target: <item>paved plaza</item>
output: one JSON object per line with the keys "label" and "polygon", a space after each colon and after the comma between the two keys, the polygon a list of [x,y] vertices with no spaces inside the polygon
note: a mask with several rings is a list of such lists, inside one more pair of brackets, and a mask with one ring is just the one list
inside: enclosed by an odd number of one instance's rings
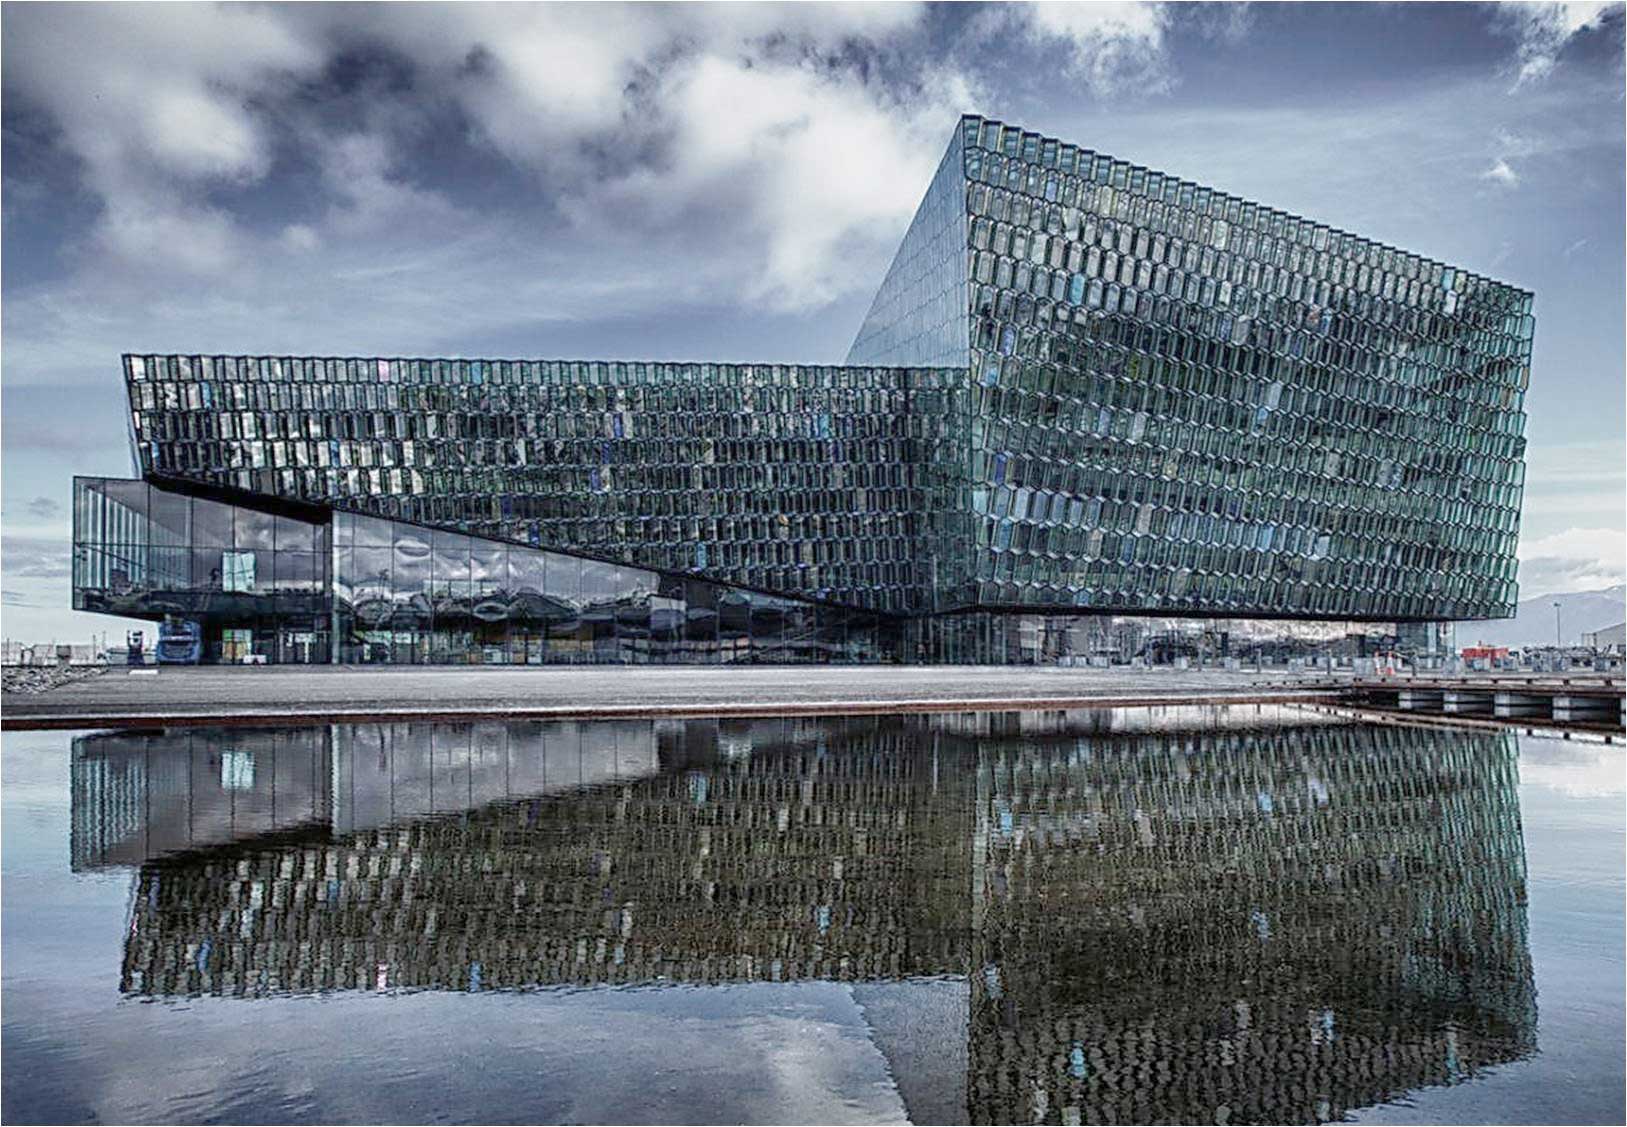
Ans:
{"label": "paved plaza", "polygon": [[1283,690],[1281,672],[953,666],[683,667],[288,667],[214,667],[112,668],[104,675],[33,695],[6,694],[2,703],[6,728],[92,726],[117,723],[334,720],[492,716],[769,715],[774,713],[1015,708],[1056,708],[1151,704],[1188,704],[1297,699],[1305,690]]}

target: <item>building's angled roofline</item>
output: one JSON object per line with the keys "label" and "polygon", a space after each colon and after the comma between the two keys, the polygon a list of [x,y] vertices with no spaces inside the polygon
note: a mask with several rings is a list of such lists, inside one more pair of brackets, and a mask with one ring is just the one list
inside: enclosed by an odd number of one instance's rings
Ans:
{"label": "building's angled roofline", "polygon": [[722,360],[675,360],[616,357],[583,357],[439,355],[429,356],[366,354],[361,353],[333,354],[290,352],[243,351],[226,352],[167,349],[134,349],[120,352],[120,360],[176,357],[185,358],[338,361],[374,361],[418,363],[450,362],[492,364],[504,363],[629,365],[633,364],[678,367],[747,368],[790,368],[808,370],[938,371],[945,372],[962,370],[965,366],[811,363],[784,361]]}
{"label": "building's angled roofline", "polygon": [[1378,250],[1417,259],[1425,268],[1450,270],[1487,284],[1504,288],[1527,298],[1535,299],[1533,290],[1460,266],[1360,234],[1311,217],[1301,215],[1159,169],[1026,128],[1021,125],[967,112],[961,115],[958,127],[964,145],[965,127],[970,122],[1016,131],[1019,137],[1036,139],[1043,154],[1046,143],[1056,145],[1059,155],[1064,148],[1106,158],[1110,161],[1196,189],[1206,191],[1224,200],[1253,206],[1266,216],[1299,223],[1308,223],[1327,232],[1328,236],[1352,239]]}

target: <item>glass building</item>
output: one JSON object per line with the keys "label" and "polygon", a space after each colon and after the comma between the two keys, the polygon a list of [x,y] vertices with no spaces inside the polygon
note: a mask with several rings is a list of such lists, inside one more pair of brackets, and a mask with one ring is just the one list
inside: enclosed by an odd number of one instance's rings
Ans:
{"label": "glass building", "polygon": [[699,363],[131,354],[123,359],[139,481],[76,481],[74,602],[79,609],[200,620],[211,660],[454,661],[1008,660],[1036,615],[1145,615],[1405,622],[1512,615],[1533,323],[1530,292],[1013,126],[964,117],[842,366]]}

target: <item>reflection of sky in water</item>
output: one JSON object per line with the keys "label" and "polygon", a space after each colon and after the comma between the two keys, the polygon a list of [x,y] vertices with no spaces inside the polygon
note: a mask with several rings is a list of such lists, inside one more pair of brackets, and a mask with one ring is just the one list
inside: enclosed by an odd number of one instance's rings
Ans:
{"label": "reflection of sky in water", "polygon": [[283,999],[249,1007],[229,999],[201,999],[181,1004],[114,1003],[79,1016],[68,1033],[12,1019],[8,1011],[55,1007],[49,991],[7,983],[7,1061],[28,1061],[27,1076],[6,1075],[8,1119],[53,1114],[64,1119],[297,1121],[422,1122],[446,1116],[492,1122],[905,1122],[904,1108],[849,985],[834,983],[752,984],[699,988],[576,991],[544,994],[337,996]]}
{"label": "reflection of sky in water", "polygon": [[[877,821],[865,856],[848,841],[818,869],[791,851],[750,912],[724,899],[693,913],[622,900],[634,859],[619,831],[584,832],[566,882],[592,911],[572,925],[627,944],[626,976],[654,929],[676,935],[713,915],[730,935],[742,918],[761,921],[784,942],[823,942],[839,952],[879,938],[935,974],[954,971],[929,941],[968,927],[978,935],[957,975],[902,981],[726,981],[732,970],[709,972],[716,985],[492,991],[507,973],[500,957],[465,958],[454,991],[344,990],[312,997],[121,999],[127,930],[174,926],[140,913],[129,863],[69,873],[70,739],[60,734],[6,733],[4,762],[4,1100],[7,1119],[99,1119],[876,1122],[964,1117],[968,1084],[1000,1117],[1068,1121],[1067,1091],[1102,1083],[1159,1091],[1114,1070],[1139,1004],[1174,1022],[1186,1001],[1140,979],[1181,959],[1181,912],[1171,913],[1158,865],[1132,863],[1172,846],[1213,853],[1188,801],[1218,773],[1199,732],[1127,760],[1123,732],[1158,727],[1132,712],[1113,742],[1033,725],[975,738],[983,774],[948,757],[956,720],[942,720],[936,769],[896,793],[900,824],[935,809],[926,780],[964,784],[968,811],[986,800],[984,818],[933,823],[951,841],[983,841],[975,905],[962,891],[933,904],[934,879],[967,890],[958,872],[899,868]],[[502,759],[507,795],[481,773],[479,740],[424,736],[422,763],[411,738],[356,731],[334,744],[359,754],[324,777],[342,800],[290,791],[288,741],[274,757],[238,736],[193,773],[185,807],[199,858],[239,835],[236,857],[276,856],[317,843],[297,803],[315,801],[333,826],[386,827],[433,808],[482,834],[507,823],[511,851],[565,817],[597,818],[606,795],[634,796],[628,817],[667,845],[688,841],[663,879],[677,900],[694,892],[692,865],[714,881],[740,843],[804,840],[812,763],[862,781],[886,755],[846,731],[764,740],[763,729],[655,734],[641,751],[625,726],[614,739],[578,734],[567,771],[548,750],[555,787],[522,777],[528,751],[515,741]],[[1613,748],[1522,740],[1520,782],[1539,1055],[1482,1068],[1473,1007],[1442,1043],[1442,1079],[1394,1105],[1354,1113],[1371,1121],[1618,1121],[1621,1117],[1621,789],[1601,786]],[[1416,998],[1364,994],[1365,959],[1393,951],[1312,898],[1308,911],[1246,875],[1236,931],[1220,910],[1206,930],[1219,973],[1254,966],[1261,951],[1283,951],[1300,977],[1226,1002],[1208,1044],[1237,1047],[1284,1034],[1310,1052],[1338,1053],[1381,1017],[1363,1007],[1398,1004],[1417,1021],[1436,1011]],[[1278,749],[1237,756],[1234,825],[1286,829],[1349,812],[1360,776],[1305,738],[1306,757]],[[796,759],[742,838],[713,826],[702,851],[636,802],[641,793],[671,794],[678,824],[729,804],[746,817],[739,778],[771,755]],[[1352,890],[1401,889],[1400,906],[1438,904],[1430,882],[1387,847]],[[184,968],[217,963],[238,933],[234,922],[178,954]],[[253,802],[280,778],[283,799],[304,829],[271,824]],[[1331,962],[1292,947],[1314,916],[1333,929]],[[916,914],[887,925],[861,893],[869,880]],[[1429,943],[1411,948],[1406,981],[1437,989]],[[1130,1021],[1125,1032],[1089,1036],[1082,1012]],[[1207,991],[1200,978],[1187,992],[1196,1018],[1230,990]],[[1434,909],[1437,929],[1456,927],[1450,897]],[[1107,902],[1091,900],[1091,873],[1103,866]],[[878,814],[863,788],[849,792],[848,804]],[[1337,1092],[1305,1115],[1339,1114]],[[1176,780],[1164,798],[1136,778]],[[1451,736],[1427,735],[1425,764]],[[1356,983],[1317,985],[1328,967]],[[524,812],[525,831],[501,820],[502,811]],[[1058,871],[1058,860],[1094,858],[1090,866]],[[202,874],[193,860],[157,871]],[[412,974],[410,950],[390,974]]]}
{"label": "reflection of sky in water", "polygon": [[1623,745],[1529,737],[1521,737],[1521,782],[1528,788],[1544,788],[1575,797],[1607,797],[1627,794],[1627,752]]}

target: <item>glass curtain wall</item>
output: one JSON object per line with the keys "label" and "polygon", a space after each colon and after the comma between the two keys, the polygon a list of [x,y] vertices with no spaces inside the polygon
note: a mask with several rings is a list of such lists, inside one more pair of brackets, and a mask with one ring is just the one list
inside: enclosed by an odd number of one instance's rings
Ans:
{"label": "glass curtain wall", "polygon": [[757,593],[672,574],[342,512],[334,515],[333,531],[340,660],[349,663],[526,664],[670,664],[882,662],[900,660],[902,629],[899,620],[866,612]]}
{"label": "glass curtain wall", "polygon": [[182,619],[204,624],[204,661],[312,662],[325,660],[329,651],[329,550],[326,524],[172,492],[139,480],[75,478],[74,486],[72,603],[75,609],[153,620]]}
{"label": "glass curtain wall", "polygon": [[957,143],[964,156],[972,437],[977,604],[1380,618],[1473,618],[1510,616],[1517,598],[1515,550],[1524,476],[1524,407],[1534,330],[1530,292],[1001,122],[967,117]]}
{"label": "glass curtain wall", "polygon": [[[1116,624],[1112,616],[967,611],[934,616],[898,617],[742,589],[700,579],[344,512],[316,522],[181,494],[141,481],[82,478],[75,482],[73,604],[78,609],[145,619],[193,621],[201,625],[204,662],[467,664],[705,664],[750,663],[1089,664],[1096,660],[1169,660],[1179,651],[1205,656],[1191,637],[1151,638],[1144,624]],[[1226,657],[1224,623],[1205,644],[1214,661]]]}
{"label": "glass curtain wall", "polygon": [[875,613],[753,592],[683,576],[342,512],[323,524],[176,493],[143,481],[81,478],[75,480],[73,599],[75,609],[153,620],[189,620],[203,626],[205,662],[327,663],[335,625],[340,662],[429,664],[847,663],[901,661],[903,620]]}

